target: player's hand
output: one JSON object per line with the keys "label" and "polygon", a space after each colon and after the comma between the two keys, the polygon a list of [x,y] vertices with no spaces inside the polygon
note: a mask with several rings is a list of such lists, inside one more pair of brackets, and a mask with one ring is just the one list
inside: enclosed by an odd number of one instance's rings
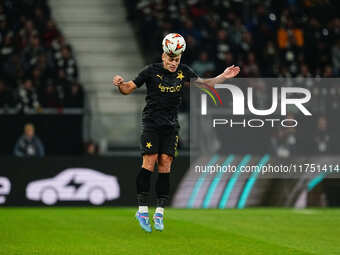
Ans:
{"label": "player's hand", "polygon": [[240,71],[240,67],[238,66],[233,65],[228,67],[227,67],[222,74],[222,76],[226,79],[235,77]]}
{"label": "player's hand", "polygon": [[122,85],[124,81],[123,77],[122,77],[118,75],[114,76],[112,83],[114,86],[118,86]]}

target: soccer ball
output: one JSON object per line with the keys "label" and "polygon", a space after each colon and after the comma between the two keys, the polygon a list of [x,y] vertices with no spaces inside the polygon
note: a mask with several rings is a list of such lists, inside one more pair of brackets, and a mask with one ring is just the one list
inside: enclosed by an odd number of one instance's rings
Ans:
{"label": "soccer ball", "polygon": [[177,56],[181,54],[185,51],[186,45],[186,43],[184,39],[180,34],[176,33],[170,33],[164,37],[162,44],[163,50],[166,53],[171,56]]}

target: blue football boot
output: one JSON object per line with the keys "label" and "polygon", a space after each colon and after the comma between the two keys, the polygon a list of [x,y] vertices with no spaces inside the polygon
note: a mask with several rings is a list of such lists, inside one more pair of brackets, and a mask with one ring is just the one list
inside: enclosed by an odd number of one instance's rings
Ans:
{"label": "blue football boot", "polygon": [[153,217],[154,225],[154,226],[156,230],[161,231],[164,229],[163,218],[163,214],[159,213],[155,213]]}
{"label": "blue football boot", "polygon": [[147,213],[141,213],[137,211],[136,214],[136,218],[139,222],[140,225],[143,230],[150,233],[151,231],[152,233],[152,230],[149,219],[149,214]]}

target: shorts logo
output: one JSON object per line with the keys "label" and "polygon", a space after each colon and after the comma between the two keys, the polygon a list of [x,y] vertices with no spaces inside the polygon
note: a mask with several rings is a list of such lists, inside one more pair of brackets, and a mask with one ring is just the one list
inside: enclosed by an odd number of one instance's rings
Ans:
{"label": "shorts logo", "polygon": [[151,142],[147,142],[146,145],[146,146],[149,150],[152,146]]}
{"label": "shorts logo", "polygon": [[183,73],[180,69],[177,73],[177,77],[176,78],[180,79],[182,82],[182,80],[184,77]]}

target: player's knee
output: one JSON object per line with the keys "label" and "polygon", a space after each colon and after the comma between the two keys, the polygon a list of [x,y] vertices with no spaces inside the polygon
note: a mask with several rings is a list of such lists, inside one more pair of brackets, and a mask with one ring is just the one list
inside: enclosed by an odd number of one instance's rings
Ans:
{"label": "player's knee", "polygon": [[158,157],[160,158],[158,159],[160,164],[171,164],[172,160],[172,156],[170,156],[166,154],[162,154]]}
{"label": "player's knee", "polygon": [[163,154],[159,156],[158,161],[158,168],[159,172],[164,173],[166,173],[170,172],[171,165],[172,161],[173,160],[171,156],[164,154]]}
{"label": "player's knee", "polygon": [[153,171],[158,158],[158,154],[151,154],[149,155],[144,155],[143,158],[143,163],[142,167],[151,171]]}

